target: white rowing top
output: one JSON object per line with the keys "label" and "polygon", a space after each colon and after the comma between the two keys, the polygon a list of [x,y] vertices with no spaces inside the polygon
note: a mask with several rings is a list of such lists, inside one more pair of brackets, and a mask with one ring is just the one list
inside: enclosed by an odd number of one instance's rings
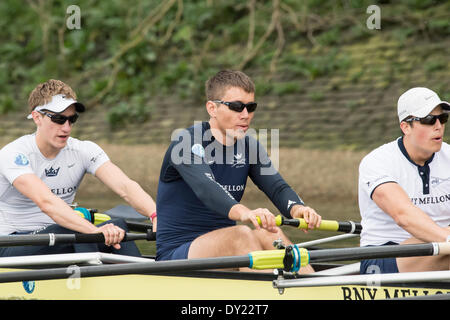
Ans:
{"label": "white rowing top", "polygon": [[37,230],[55,223],[49,216],[42,212],[34,202],[20,193],[12,184],[20,176],[26,174],[34,174],[44,182],[52,192],[68,204],[72,204],[77,190],[85,173],[95,174],[96,170],[109,159],[105,152],[96,144],[90,141],[83,141],[73,138],[69,138],[66,145],[53,160],[44,157],[37,146],[35,133],[21,137],[10,143],[0,150],[0,235],[9,234],[15,232],[24,232]]}
{"label": "white rowing top", "polygon": [[359,204],[362,221],[361,246],[374,245],[380,245],[390,241],[399,243],[413,236],[397,225],[390,215],[381,210],[371,198],[373,191],[383,183],[392,182],[398,183],[408,195],[413,204],[430,216],[435,223],[442,227],[448,226],[450,222],[450,146],[444,142],[440,151],[435,153],[433,157],[422,167],[415,164],[410,160],[404,147],[402,137],[395,141],[382,145],[365,156],[361,162],[359,169]]}

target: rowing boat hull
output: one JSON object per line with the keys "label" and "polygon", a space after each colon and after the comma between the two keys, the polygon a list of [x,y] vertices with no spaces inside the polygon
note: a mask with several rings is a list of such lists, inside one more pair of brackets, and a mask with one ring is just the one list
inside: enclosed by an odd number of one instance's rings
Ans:
{"label": "rowing boat hull", "polygon": [[[272,281],[259,279],[237,279],[221,276],[206,277],[194,276],[144,275],[130,275],[78,278],[75,272],[66,279],[17,282],[0,284],[0,298],[9,299],[76,300],[231,300],[354,300],[366,300],[407,297],[440,294],[450,294],[450,283],[441,283],[439,288],[422,287],[418,284],[412,284],[407,287],[397,286],[356,286],[352,285],[292,288],[287,289],[281,294],[272,285]],[[4,269],[0,271],[12,271]]]}

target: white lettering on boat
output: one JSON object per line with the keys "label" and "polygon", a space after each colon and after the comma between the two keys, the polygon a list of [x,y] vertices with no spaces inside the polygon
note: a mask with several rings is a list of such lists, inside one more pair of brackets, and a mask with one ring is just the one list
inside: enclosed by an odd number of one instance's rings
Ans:
{"label": "white lettering on boat", "polygon": [[404,288],[395,288],[371,287],[349,286],[341,286],[342,294],[342,298],[345,300],[367,300],[384,299],[401,298],[408,297],[425,296],[433,294],[450,294],[450,291],[445,291],[437,289]]}

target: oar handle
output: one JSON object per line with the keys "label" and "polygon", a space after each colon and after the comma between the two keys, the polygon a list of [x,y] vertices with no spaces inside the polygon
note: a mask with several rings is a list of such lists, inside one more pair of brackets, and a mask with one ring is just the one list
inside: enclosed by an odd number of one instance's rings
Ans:
{"label": "oar handle", "polygon": [[[12,235],[4,236],[0,236],[0,247],[21,246],[36,245],[51,246],[60,244],[77,243],[101,243],[105,241],[104,235],[102,233],[88,234],[56,234],[51,233],[47,234]],[[146,233],[140,234],[130,233],[126,233],[122,241],[148,240],[148,241],[156,239],[156,233],[154,233],[149,229]]]}
{"label": "oar handle", "polygon": [[[75,234],[75,243],[101,243],[105,241],[105,238],[103,233],[95,233],[93,234]],[[125,233],[125,235],[121,242],[133,241],[138,240],[155,240],[156,238],[155,234],[149,230],[147,230],[147,233]]]}
{"label": "oar handle", "polygon": [[[284,219],[281,215],[277,215],[279,216],[276,216],[275,221],[276,221],[276,225],[279,226],[284,225],[289,223],[283,223]],[[256,216],[257,221],[259,225],[262,225],[261,218],[258,216]],[[297,227],[297,224],[296,225]]]}
{"label": "oar handle", "polygon": [[[361,234],[362,227],[360,223],[349,221],[322,220],[317,230],[328,231],[334,231],[350,233]],[[286,225],[294,226],[300,229],[308,229],[308,224],[305,219],[301,218],[288,219],[280,215],[277,215],[276,220],[277,226]]]}

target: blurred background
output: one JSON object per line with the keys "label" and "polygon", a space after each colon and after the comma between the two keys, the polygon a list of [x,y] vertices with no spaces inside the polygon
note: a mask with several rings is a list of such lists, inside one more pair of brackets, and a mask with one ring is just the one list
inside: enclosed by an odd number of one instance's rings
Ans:
{"label": "blurred background", "polygon": [[[173,131],[208,119],[205,109],[204,82],[220,69],[239,69],[250,75],[255,82],[258,106],[253,123],[254,129],[279,129],[279,170],[307,204],[313,207],[326,219],[359,220],[357,197],[358,164],[371,149],[400,137],[396,108],[397,100],[401,93],[414,86],[428,86],[446,100],[450,100],[450,1],[426,0],[371,1],[359,0],[326,1],[322,0],[275,0],[271,1],[203,0],[196,1],[176,0],[97,1],[53,0],[1,0],[0,8],[0,147],[22,135],[33,132],[35,124],[26,120],[28,95],[37,84],[51,78],[62,80],[71,86],[88,109],[73,128],[73,137],[95,141],[107,151],[111,159],[155,198],[161,162]],[[80,205],[105,210],[124,202],[89,176],[84,179],[76,200]],[[268,207],[276,214],[276,210],[250,180],[242,203],[252,208]],[[317,233],[294,233],[290,235],[300,241],[321,235]]]}

